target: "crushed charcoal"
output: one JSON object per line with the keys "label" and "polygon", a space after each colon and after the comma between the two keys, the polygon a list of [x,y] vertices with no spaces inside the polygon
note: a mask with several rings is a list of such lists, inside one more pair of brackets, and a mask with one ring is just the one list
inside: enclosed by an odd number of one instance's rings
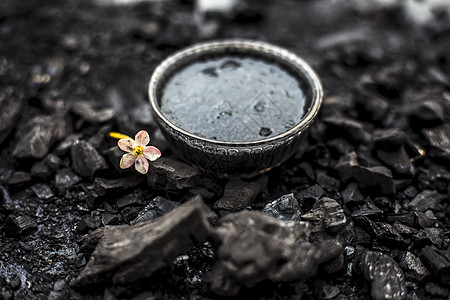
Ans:
{"label": "crushed charcoal", "polygon": [[316,184],[306,189],[295,195],[302,209],[307,210],[311,209],[315,202],[319,201],[320,197],[321,199],[325,192],[318,184]]}
{"label": "crushed charcoal", "polygon": [[306,213],[301,216],[301,220],[310,222],[310,223],[314,224],[313,230],[320,228],[322,230],[324,229],[329,232],[333,234],[340,232],[344,228],[347,221],[346,217],[342,208],[336,200],[326,197],[324,197],[315,203],[310,211]]}
{"label": "crushed charcoal", "polygon": [[321,299],[333,299],[335,298],[339,295],[340,291],[338,287],[337,286],[325,285],[324,286],[322,290],[322,294],[323,298]]}
{"label": "crushed charcoal", "polygon": [[75,142],[76,141],[81,139],[83,134],[75,133],[67,136],[61,141],[58,143],[53,151],[56,155],[63,155],[67,153],[72,147]]}
{"label": "crushed charcoal", "polygon": [[428,212],[426,213],[418,212],[414,212],[414,214],[416,217],[419,224],[422,228],[427,228],[435,226],[437,220],[436,219],[432,214],[431,216]]}
{"label": "crushed charcoal", "polygon": [[177,256],[187,251],[195,245],[204,241],[211,233],[210,223],[213,217],[212,213],[199,197],[191,200],[163,216],[152,221],[139,223],[132,226],[127,225],[109,226],[102,229],[102,235],[88,263],[76,280],[75,285],[80,286],[91,285],[111,280],[116,283],[129,283],[149,276],[156,271],[166,266],[168,261],[172,261]]}
{"label": "crushed charcoal", "polygon": [[351,216],[355,218],[364,216],[369,217],[378,217],[382,215],[383,214],[383,210],[382,210],[375,205],[371,200],[367,199],[365,204],[357,208],[352,211]]}
{"label": "crushed charcoal", "polygon": [[361,193],[356,183],[353,182],[348,185],[347,186],[342,193],[342,197],[344,201],[345,204],[348,205],[353,206],[361,202],[365,199],[364,195]]}
{"label": "crushed charcoal", "polygon": [[449,250],[441,251],[432,246],[425,246],[421,251],[419,256],[422,261],[434,274],[438,276],[439,280],[444,284],[449,285],[450,283],[450,257]]}
{"label": "crushed charcoal", "polygon": [[0,112],[0,120],[3,120],[0,124],[0,144],[3,142],[16,125],[16,122],[19,118],[22,112],[24,105],[24,100],[18,99],[14,96],[5,96],[0,98],[0,106],[2,109]]}
{"label": "crushed charcoal", "polygon": [[55,186],[57,190],[61,192],[66,190],[78,183],[82,180],[82,179],[69,168],[66,168],[58,170],[55,176]]}
{"label": "crushed charcoal", "polygon": [[254,200],[259,194],[262,190],[267,184],[268,178],[267,176],[262,176],[254,181],[249,182],[239,179],[233,179],[228,182],[225,187],[223,197],[216,202],[214,206],[217,209],[229,211],[238,211],[243,209],[252,204]]}
{"label": "crushed charcoal", "polygon": [[390,167],[392,171],[396,172],[397,174],[404,175],[409,177],[413,177],[415,173],[414,167],[410,160],[410,158],[405,149],[402,147],[394,151],[376,150],[377,158],[389,167]]}
{"label": "crushed charcoal", "polygon": [[411,185],[407,187],[404,191],[405,196],[407,196],[409,198],[415,198],[413,197],[417,196],[418,192],[417,188]]}
{"label": "crushed charcoal", "polygon": [[286,221],[299,221],[302,213],[300,207],[296,198],[295,198],[293,193],[284,195],[277,199],[269,203],[263,208],[262,212],[266,214],[279,220]]}
{"label": "crushed charcoal", "polygon": [[428,243],[429,244],[434,244],[440,249],[444,239],[444,231],[440,228],[429,227],[422,230],[418,233],[414,235],[414,238],[418,241],[424,241]]}
{"label": "crushed charcoal", "polygon": [[340,186],[340,181],[335,178],[326,174],[326,172],[322,171],[317,171],[316,174],[316,179],[318,184],[325,190],[329,192],[336,191],[338,190]]}
{"label": "crushed charcoal", "polygon": [[444,120],[444,111],[442,106],[439,102],[430,100],[420,101],[408,110],[409,123],[411,127],[417,128],[430,127],[434,127],[441,124]]}
{"label": "crushed charcoal", "polygon": [[128,194],[118,199],[117,198],[116,204],[118,208],[123,208],[129,206],[138,206],[142,204],[142,200],[139,194],[135,192],[132,192]]}
{"label": "crushed charcoal", "polygon": [[108,212],[104,212],[101,217],[102,223],[104,226],[111,225],[117,225],[119,224],[118,219],[116,214]]}
{"label": "crushed charcoal", "polygon": [[437,150],[436,156],[441,156],[448,160],[450,159],[450,124],[445,124],[438,127],[433,128],[429,129],[424,129],[423,132],[429,144]]}
{"label": "crushed charcoal", "polygon": [[422,262],[419,257],[408,251],[406,251],[403,255],[401,259],[400,266],[405,270],[405,274],[407,278],[412,279],[418,281],[423,281],[426,277],[430,275],[430,273],[423,263]]}
{"label": "crushed charcoal", "polygon": [[147,178],[149,186],[154,189],[160,190],[179,191],[198,185],[198,178],[200,174],[199,170],[185,163],[167,158],[162,157],[150,165],[150,170],[147,175]]}
{"label": "crushed charcoal", "polygon": [[392,258],[380,252],[371,251],[367,251],[363,256],[361,260],[361,269],[365,277],[371,284],[371,295],[372,299],[406,299],[406,288],[405,277],[402,270]]}
{"label": "crushed charcoal", "polygon": [[51,188],[46,184],[36,184],[31,187],[32,190],[38,198],[43,200],[47,200],[54,196],[54,194]]}
{"label": "crushed charcoal", "polygon": [[108,196],[112,194],[115,194],[126,191],[137,186],[145,181],[145,177],[137,174],[135,174],[130,176],[121,178],[114,179],[96,178],[94,181],[94,189],[97,195],[100,197]]}
{"label": "crushed charcoal", "polygon": [[130,225],[133,225],[142,222],[154,219],[163,215],[169,212],[178,207],[180,203],[168,200],[160,196],[158,196],[153,199],[146,205],[144,209],[139,212],[137,217],[130,222]]}
{"label": "crushed charcoal", "polygon": [[140,207],[136,207],[130,206],[132,207],[128,207],[124,208],[121,212],[121,215],[125,223],[129,223],[136,218],[141,210],[141,208]]}
{"label": "crushed charcoal", "polygon": [[390,224],[382,222],[377,222],[370,220],[368,217],[364,216],[363,217],[359,217],[354,220],[363,228],[366,229],[370,232],[372,237],[376,240],[389,246],[399,245],[403,245],[405,242],[405,240],[395,228],[395,227]]}
{"label": "crushed charcoal", "polygon": [[395,191],[392,174],[390,170],[384,167],[372,167],[368,168],[360,166],[356,166],[358,167],[353,168],[353,174],[354,178],[362,189],[366,188],[375,189],[380,192],[379,193],[383,195],[387,195],[395,193]]}
{"label": "crushed charcoal", "polygon": [[340,179],[342,182],[346,182],[353,177],[353,168],[354,166],[358,166],[357,156],[356,152],[352,151],[346,155],[342,156],[339,160],[335,167]]}
{"label": "crushed charcoal", "polygon": [[36,229],[37,225],[36,221],[31,217],[27,215],[13,214],[8,216],[5,223],[1,228],[1,231],[7,235],[13,237],[18,235],[27,234]]}
{"label": "crushed charcoal", "polygon": [[418,230],[409,226],[403,224],[396,221],[392,225],[397,232],[398,232],[403,236],[410,236],[414,234],[418,233]]}
{"label": "crushed charcoal", "polygon": [[82,140],[76,140],[72,146],[71,151],[71,157],[74,171],[83,177],[93,177],[94,174],[99,171],[107,168],[106,162],[104,159],[91,144],[86,141]]}
{"label": "crushed charcoal", "polygon": [[328,125],[328,131],[330,131],[329,135],[332,136],[336,136],[336,135],[345,137],[350,139],[355,142],[362,142],[366,137],[364,129],[363,124],[356,120],[349,118],[345,117],[338,113],[336,113],[331,116],[326,117],[322,120]]}

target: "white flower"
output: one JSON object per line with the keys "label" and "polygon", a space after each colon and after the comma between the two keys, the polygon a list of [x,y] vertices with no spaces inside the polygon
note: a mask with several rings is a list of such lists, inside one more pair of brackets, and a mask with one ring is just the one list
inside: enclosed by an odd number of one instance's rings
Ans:
{"label": "white flower", "polygon": [[134,140],[130,138],[122,139],[118,140],[118,145],[121,150],[128,152],[122,156],[120,163],[120,168],[125,169],[130,167],[135,163],[135,168],[139,173],[146,174],[149,168],[149,164],[148,160],[154,161],[160,157],[161,153],[159,149],[153,146],[146,146],[150,141],[149,134],[144,130],[140,130],[136,135]]}

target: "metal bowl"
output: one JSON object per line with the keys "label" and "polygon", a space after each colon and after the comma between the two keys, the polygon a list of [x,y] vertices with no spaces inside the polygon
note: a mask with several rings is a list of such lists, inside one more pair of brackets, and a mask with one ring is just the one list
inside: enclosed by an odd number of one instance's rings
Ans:
{"label": "metal bowl", "polygon": [[[240,40],[222,40],[197,44],[174,54],[165,59],[155,70],[149,82],[149,98],[153,113],[163,133],[175,151],[185,160],[203,170],[214,173],[221,177],[251,177],[267,171],[276,166],[280,165],[304,145],[308,127],[310,126],[317,114],[321,105],[323,92],[319,78],[306,62],[294,54],[282,48],[258,41]],[[226,141],[209,138],[190,132],[171,121],[161,110],[161,99],[167,81],[177,72],[189,65],[212,56],[228,55],[231,54],[250,56],[272,62],[290,70],[302,85],[305,90],[306,100],[305,113],[299,122],[282,133],[265,138],[246,141]],[[196,110],[194,106],[191,113],[195,114]]]}

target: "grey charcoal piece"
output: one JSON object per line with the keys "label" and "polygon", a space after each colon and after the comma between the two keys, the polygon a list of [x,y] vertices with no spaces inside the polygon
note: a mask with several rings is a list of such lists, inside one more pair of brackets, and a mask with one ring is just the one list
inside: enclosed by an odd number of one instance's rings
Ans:
{"label": "grey charcoal piece", "polygon": [[270,216],[283,221],[300,221],[301,211],[300,207],[296,198],[295,198],[293,193],[290,194],[284,195],[277,199],[269,203],[263,208],[262,212]]}
{"label": "grey charcoal piece", "polygon": [[204,203],[200,197],[195,197],[179,207],[159,218],[131,226],[127,225],[111,226],[104,227],[101,232],[97,230],[93,233],[94,237],[90,241],[90,248],[97,243],[96,247],[88,263],[76,280],[75,285],[80,286],[92,285],[102,282],[112,281],[117,284],[122,284],[134,282],[139,279],[148,277],[158,270],[164,267],[177,256],[188,251],[194,246],[203,242],[211,233],[211,225],[214,215]]}
{"label": "grey charcoal piece", "polygon": [[91,144],[86,141],[82,140],[76,140],[72,146],[71,151],[71,157],[74,171],[80,175],[84,177],[92,177],[96,172],[108,168],[105,159],[97,151]]}
{"label": "grey charcoal piece", "polygon": [[214,206],[218,209],[230,211],[239,211],[252,204],[254,200],[262,190],[267,184],[268,178],[267,176],[262,176],[255,181],[249,182],[239,179],[231,179],[225,187],[224,193],[223,197],[216,202]]}

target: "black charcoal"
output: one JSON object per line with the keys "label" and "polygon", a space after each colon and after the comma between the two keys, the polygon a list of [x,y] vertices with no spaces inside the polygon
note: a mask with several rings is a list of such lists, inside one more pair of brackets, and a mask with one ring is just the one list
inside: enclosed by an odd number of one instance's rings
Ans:
{"label": "black charcoal", "polygon": [[37,224],[35,220],[31,217],[27,215],[17,214],[13,214],[8,216],[5,223],[1,228],[1,231],[5,233],[8,236],[14,237],[15,236],[29,233],[37,228]]}
{"label": "black charcoal", "polygon": [[153,199],[145,207],[145,208],[138,213],[137,217],[130,222],[130,225],[133,225],[142,222],[154,219],[163,215],[169,212],[178,207],[180,203],[168,200],[160,196],[158,196]]}
{"label": "black charcoal", "polygon": [[52,190],[49,185],[45,184],[36,184],[31,187],[31,188],[35,194],[38,198],[43,200],[47,200],[54,196],[54,194]]}
{"label": "black charcoal", "polygon": [[239,179],[233,179],[229,181],[225,187],[223,197],[218,200],[215,204],[215,208],[222,210],[231,211],[238,211],[243,209],[252,204],[254,200],[259,194],[262,190],[267,184],[268,178],[267,176],[262,176],[256,180],[249,182]]}
{"label": "black charcoal", "polygon": [[417,281],[423,281],[426,277],[430,275],[430,273],[423,263],[422,262],[419,257],[408,251],[403,254],[400,264],[400,266],[406,271],[405,273],[406,277]]}
{"label": "black charcoal", "polygon": [[84,177],[93,177],[94,174],[99,171],[107,168],[106,162],[104,159],[91,144],[83,140],[79,141],[79,140],[74,142],[71,149],[71,157],[74,171],[80,175]]}
{"label": "black charcoal", "polygon": [[284,195],[277,199],[269,203],[263,208],[262,212],[266,214],[279,220],[286,221],[299,221],[301,214],[301,210],[297,200],[292,193],[290,194]]}
{"label": "black charcoal", "polygon": [[423,212],[429,209],[435,209],[439,208],[441,202],[448,198],[445,195],[439,194],[437,192],[430,190],[425,190],[420,193],[411,201],[407,207],[408,208],[413,211],[419,212]]}
{"label": "black charcoal", "polygon": [[439,280],[444,284],[449,285],[450,283],[450,252],[448,249],[445,251],[441,251],[432,246],[425,246],[421,251],[419,256],[422,261],[434,274],[438,276]]}

